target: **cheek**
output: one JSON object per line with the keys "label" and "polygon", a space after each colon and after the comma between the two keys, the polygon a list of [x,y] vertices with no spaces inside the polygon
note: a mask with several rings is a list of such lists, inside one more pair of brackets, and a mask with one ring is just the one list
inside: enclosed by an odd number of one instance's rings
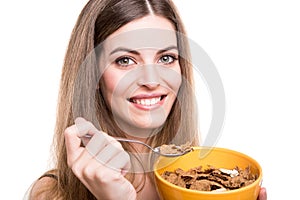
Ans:
{"label": "cheek", "polygon": [[111,70],[107,69],[104,73],[102,77],[102,82],[101,89],[105,99],[108,104],[111,105],[111,102],[113,94],[116,89],[117,86],[120,79],[120,77],[116,75],[117,74],[112,71],[114,70]]}
{"label": "cheek", "polygon": [[182,78],[181,69],[179,65],[174,69],[173,77],[170,80],[170,84],[175,93],[176,97],[178,93],[178,91],[182,83]]}
{"label": "cheek", "polygon": [[160,76],[161,78],[170,90],[172,90],[173,94],[176,96],[179,89],[182,83],[182,78],[181,71],[179,66],[177,66],[171,69],[161,67],[160,70]]}
{"label": "cheek", "polygon": [[177,93],[182,83],[182,76],[180,66],[177,66],[179,67],[175,69],[177,70],[175,70],[178,75],[178,78],[175,78],[174,81],[174,85],[177,89]]}
{"label": "cheek", "polygon": [[132,89],[131,89],[134,84],[136,77],[130,73],[126,71],[118,70],[112,67],[113,68],[108,68],[104,73],[102,77],[102,82],[101,89],[105,99],[108,104],[111,107],[114,101],[115,104],[118,105],[123,102],[123,100],[127,98],[128,96],[128,92],[129,94]]}

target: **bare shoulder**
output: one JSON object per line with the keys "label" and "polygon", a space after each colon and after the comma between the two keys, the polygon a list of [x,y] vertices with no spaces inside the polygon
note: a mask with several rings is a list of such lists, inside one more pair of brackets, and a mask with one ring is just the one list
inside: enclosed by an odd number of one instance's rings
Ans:
{"label": "bare shoulder", "polygon": [[55,178],[48,176],[43,176],[34,183],[31,189],[29,196],[29,200],[41,200],[50,199],[48,198],[54,194],[51,192],[51,188],[55,188],[53,186],[57,184],[57,180]]}

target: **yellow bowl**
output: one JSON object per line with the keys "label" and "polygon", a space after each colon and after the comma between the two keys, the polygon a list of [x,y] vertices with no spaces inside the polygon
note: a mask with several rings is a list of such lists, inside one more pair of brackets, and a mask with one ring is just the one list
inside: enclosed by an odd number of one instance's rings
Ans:
{"label": "yellow bowl", "polygon": [[[160,157],[154,166],[155,179],[158,191],[162,199],[167,200],[256,200],[258,196],[262,179],[262,169],[258,162],[252,158],[239,152],[228,149],[220,148],[198,147],[194,147],[194,151],[180,157],[174,158]],[[257,180],[253,183],[247,186],[233,190],[221,192],[209,192],[192,190],[177,186],[167,181],[160,176],[165,171],[173,171],[178,168],[185,170],[188,170],[194,167],[201,166],[205,167],[211,165],[217,168],[223,168],[232,169],[237,166],[242,169],[244,169],[249,166],[252,173],[257,174],[258,176]]]}

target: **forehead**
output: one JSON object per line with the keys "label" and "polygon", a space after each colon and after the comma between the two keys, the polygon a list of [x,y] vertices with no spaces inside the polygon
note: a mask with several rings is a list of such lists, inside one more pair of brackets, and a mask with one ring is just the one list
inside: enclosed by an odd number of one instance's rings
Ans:
{"label": "forehead", "polygon": [[167,19],[163,17],[154,15],[147,15],[147,16],[137,19],[134,20],[126,24],[110,35],[113,37],[123,32],[126,32],[138,29],[149,28],[160,29],[171,30],[175,30],[175,29],[172,23]]}
{"label": "forehead", "polygon": [[111,50],[118,47],[126,47],[132,49],[138,49],[149,48],[160,49],[165,48],[169,46],[177,46],[177,41],[176,32],[172,23],[168,20],[162,17],[156,16],[147,16],[133,21],[125,25],[116,31],[112,34],[104,41],[102,45],[103,45],[105,50]]}

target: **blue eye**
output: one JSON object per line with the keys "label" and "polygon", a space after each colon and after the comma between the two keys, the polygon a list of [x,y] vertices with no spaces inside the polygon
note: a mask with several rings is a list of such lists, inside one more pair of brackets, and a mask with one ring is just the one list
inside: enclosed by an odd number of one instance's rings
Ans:
{"label": "blue eye", "polygon": [[167,64],[171,64],[176,60],[178,59],[174,56],[170,55],[164,55],[159,59],[158,63]]}
{"label": "blue eye", "polygon": [[120,57],[122,58],[118,58],[115,62],[117,64],[124,67],[134,64],[136,63],[129,57]]}

